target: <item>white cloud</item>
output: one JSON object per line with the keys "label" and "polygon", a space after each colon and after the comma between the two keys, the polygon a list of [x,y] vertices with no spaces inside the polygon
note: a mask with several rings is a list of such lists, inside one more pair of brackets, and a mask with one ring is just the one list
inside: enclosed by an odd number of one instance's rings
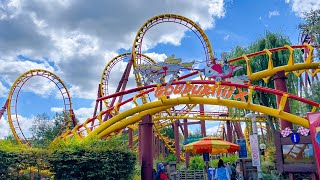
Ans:
{"label": "white cloud", "polygon": [[[130,51],[133,41],[137,31],[143,23],[153,16],[168,13],[178,14],[184,16],[196,22],[204,29],[214,28],[215,18],[220,18],[224,16],[225,12],[223,0],[207,0],[199,2],[178,0],[180,1],[170,1],[166,2],[141,0],[133,2],[116,1],[111,3],[103,1],[98,1],[89,4],[85,1],[74,1],[70,0],[42,2],[41,1],[7,0],[2,3],[0,7],[0,53],[2,56],[3,63],[9,63],[10,67],[1,65],[0,72],[1,77],[6,76],[10,81],[8,84],[12,83],[18,75],[30,69],[35,67],[37,63],[27,60],[19,63],[14,57],[20,54],[26,55],[30,57],[47,57],[43,64],[40,64],[41,68],[53,70],[71,87],[72,96],[81,98],[94,99],[96,93],[97,85],[100,79],[102,69],[106,65],[106,61],[115,56],[118,49],[125,49]],[[173,23],[164,23],[151,29],[144,38],[143,45],[144,50],[150,49],[160,43],[168,44],[172,44],[177,46],[181,44],[181,40],[185,35],[186,28]],[[166,55],[162,54],[157,55],[151,53],[150,56],[154,55],[156,59],[162,60]],[[121,74],[116,72],[113,76],[121,76]],[[127,11],[122,11],[122,9],[130,9]],[[116,86],[118,82],[110,86]],[[6,71],[15,71],[10,73]],[[83,10],[85,6],[86,11]]]}
{"label": "white cloud", "polygon": [[262,20],[262,18],[263,17],[259,16],[259,20]]}
{"label": "white cloud", "polygon": [[[27,138],[31,137],[31,133],[30,129],[32,126],[33,117],[31,118],[27,118],[20,115],[18,115],[18,117],[19,125],[22,131],[26,138]],[[3,116],[1,120],[0,121],[0,139],[2,139],[6,137],[10,134],[12,134],[9,124],[8,119],[7,121],[7,116]],[[15,117],[14,119],[16,119]],[[15,124],[14,126],[16,126]]]}
{"label": "white cloud", "polygon": [[228,40],[230,37],[229,33],[228,35],[224,36],[223,40],[224,38],[224,40]]}
{"label": "white cloud", "polygon": [[304,13],[309,12],[312,10],[316,10],[320,9],[320,1],[318,0],[285,0],[285,2],[290,4],[293,12],[298,16],[300,17],[304,17]]}
{"label": "white cloud", "polygon": [[74,110],[74,112],[78,121],[79,121],[79,124],[81,124],[87,119],[92,117],[94,109],[94,107],[89,107],[91,108],[81,108]]}
{"label": "white cloud", "polygon": [[280,15],[279,11],[275,10],[273,11],[269,11],[269,13],[268,17],[270,18],[274,16],[279,16]]}
{"label": "white cloud", "polygon": [[167,57],[167,55],[162,53],[163,54],[159,54],[157,53],[154,52],[150,53],[145,53],[145,55],[146,55],[152,59],[157,62],[161,62],[164,61]]}
{"label": "white cloud", "polygon": [[63,108],[61,107],[52,107],[51,106],[50,111],[56,113],[63,112]]}
{"label": "white cloud", "polygon": [[219,131],[219,127],[217,126],[213,126],[215,127],[207,128],[206,130],[206,134],[210,136],[215,136],[219,134],[218,129]]}
{"label": "white cloud", "polygon": [[3,97],[7,97],[8,95],[9,89],[2,84],[2,82],[0,82],[0,98]]}
{"label": "white cloud", "polygon": [[[215,27],[215,19],[225,16],[224,0],[217,0],[189,1],[181,0],[164,2],[152,0],[124,1],[115,1],[111,2],[101,1],[90,3],[84,0],[53,0],[44,2],[35,0],[1,0],[0,10],[0,97],[5,97],[10,85],[23,73],[32,69],[45,69],[56,74],[68,85],[71,96],[88,99],[95,99],[102,71],[107,63],[116,56],[119,49],[130,52],[135,35],[144,22],[156,15],[167,13],[178,14],[186,17],[196,22],[205,30]],[[179,46],[187,30],[184,26],[172,23],[165,23],[150,29],[143,40],[143,51],[154,47],[160,43]],[[54,84],[42,78],[31,78],[23,89],[44,96],[57,90]],[[119,63],[110,77],[109,87],[113,93],[119,82],[119,78],[123,73],[126,63]],[[89,107],[83,107],[75,110],[76,115],[82,122],[93,114],[93,105]],[[153,53],[147,54],[157,61],[163,60],[168,55]],[[136,84],[131,72],[127,87],[132,87]],[[0,126],[0,132],[7,134],[7,126]],[[22,60],[15,57],[19,55],[24,55],[32,58]],[[53,107],[50,111],[55,112],[59,111],[60,107]],[[133,104],[127,104],[122,109],[131,108]],[[21,117],[21,122],[27,121],[26,118]]]}
{"label": "white cloud", "polygon": [[10,131],[11,131],[9,125],[9,124],[5,117],[1,117],[3,118],[0,120],[0,139],[4,139],[3,138],[8,136]]}

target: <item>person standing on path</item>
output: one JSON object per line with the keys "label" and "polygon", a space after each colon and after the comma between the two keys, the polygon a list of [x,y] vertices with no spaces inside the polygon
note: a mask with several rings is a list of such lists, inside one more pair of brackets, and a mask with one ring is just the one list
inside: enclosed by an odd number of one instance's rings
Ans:
{"label": "person standing on path", "polygon": [[220,159],[218,163],[218,168],[216,169],[215,178],[215,179],[222,180],[231,180],[230,177],[229,171],[228,170],[224,165],[224,163],[222,159]]}

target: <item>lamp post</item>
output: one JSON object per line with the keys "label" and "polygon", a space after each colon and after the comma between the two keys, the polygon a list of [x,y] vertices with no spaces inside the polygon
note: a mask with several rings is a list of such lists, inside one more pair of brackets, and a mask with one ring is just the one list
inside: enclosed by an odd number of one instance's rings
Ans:
{"label": "lamp post", "polygon": [[254,112],[252,112],[245,115],[245,118],[251,118],[252,120],[252,129],[253,135],[250,136],[250,143],[252,155],[252,160],[256,160],[255,161],[255,162],[253,161],[253,166],[255,166],[257,167],[258,179],[263,179],[262,174],[262,172],[260,164],[261,164],[260,160],[259,143],[258,135],[257,130],[256,116]]}

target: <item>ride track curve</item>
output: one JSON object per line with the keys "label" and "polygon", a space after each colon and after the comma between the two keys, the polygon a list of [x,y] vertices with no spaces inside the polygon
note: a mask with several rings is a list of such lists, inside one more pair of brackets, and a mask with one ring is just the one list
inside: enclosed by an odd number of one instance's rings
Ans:
{"label": "ride track curve", "polygon": [[[181,81],[173,82],[172,85],[184,84],[197,85],[203,84],[207,85],[208,84],[217,85],[217,88],[224,86],[233,86],[237,88],[250,89],[250,93],[248,95],[248,100],[241,102],[233,100],[223,99],[221,97],[211,98],[196,97],[189,95],[171,99],[167,99],[163,95],[160,100],[141,105],[137,104],[137,98],[141,98],[142,92],[134,97],[129,99],[126,101],[99,113],[99,115],[93,118],[89,119],[82,125],[78,125],[71,131],[64,133],[63,137],[68,138],[73,135],[87,139],[94,137],[102,138],[120,129],[127,127],[128,125],[136,123],[144,114],[154,114],[165,110],[179,104],[195,104],[203,102],[205,104],[220,105],[242,109],[252,110],[257,112],[261,112],[265,114],[280,118],[305,127],[308,127],[308,123],[306,119],[283,111],[284,106],[288,99],[296,100],[313,106],[312,112],[315,112],[320,107],[319,103],[284,92],[268,88],[247,84],[234,84],[226,82],[216,82],[209,80],[195,80],[191,81]],[[281,96],[281,102],[278,109],[275,109],[251,103],[252,96],[254,91],[259,91],[275,95]],[[131,109],[116,115],[106,122],[102,122],[101,116],[111,111],[117,111],[118,108],[129,101],[134,101],[137,106]],[[128,93],[137,92],[143,89],[152,88],[142,93],[148,92],[148,93],[152,92],[157,85],[150,85],[145,87],[135,88],[122,93]],[[87,127],[87,123],[92,121],[97,119],[102,123],[92,131]],[[81,132],[86,131],[86,136]]]}
{"label": "ride track curve", "polygon": [[[130,55],[132,54],[127,52],[119,55],[110,60],[108,63],[105,67],[102,74],[100,82],[101,86],[100,87],[101,97],[103,97],[109,95],[109,82],[110,74],[114,66],[120,62],[127,60],[129,61],[132,56]],[[146,55],[142,54],[141,61],[142,59],[142,62],[150,64],[155,64],[155,61]],[[103,100],[104,103],[106,107],[109,107],[110,102],[108,102],[105,100]],[[115,102],[111,103],[112,104]]]}
{"label": "ride track curve", "polygon": [[[200,26],[191,20],[185,17],[173,14],[161,14],[163,15],[156,16],[148,20],[141,26],[136,35],[134,41],[132,48],[132,64],[135,71],[137,66],[137,65],[142,63],[141,61],[143,56],[142,53],[142,44],[144,36],[148,30],[154,26],[159,24],[162,23],[166,23],[170,22],[180,24],[188,28],[189,29],[197,36],[201,43],[203,47],[207,64],[212,64],[210,63],[214,62],[214,58],[211,45],[209,40],[207,36]],[[135,78],[137,86],[140,87],[142,86],[142,81],[141,77],[139,73],[134,73]],[[143,103],[147,103],[147,99],[143,95],[142,97],[142,101]],[[155,132],[159,132],[158,128]],[[154,128],[157,129],[156,125]]]}
{"label": "ride track curve", "polygon": [[[204,49],[206,61],[208,63],[214,62],[214,58],[211,45],[209,40],[207,36],[200,26],[191,20],[185,17],[179,15],[171,14],[161,14],[163,15],[156,16],[148,20],[141,26],[136,35],[132,47],[133,68],[136,69],[137,65],[141,64],[142,50],[142,44],[144,36],[148,30],[152,28],[152,27],[161,23],[165,23],[170,22],[180,24],[188,28],[189,29],[197,36],[201,43]],[[140,74],[139,73],[135,73],[135,79],[138,87],[142,86]]]}
{"label": "ride track curve", "polygon": [[60,131],[57,135],[61,135],[64,131],[68,131],[71,126],[71,122],[75,127],[76,123],[75,117],[73,112],[71,98],[66,86],[60,78],[54,74],[46,70],[36,69],[26,72],[19,76],[15,81],[11,87],[8,97],[8,104],[7,108],[8,120],[11,130],[14,136],[18,143],[22,145],[26,145],[27,147],[31,147],[31,144],[23,132],[20,126],[18,115],[18,100],[20,92],[24,84],[31,78],[37,76],[46,78],[53,82],[59,90],[62,96],[64,107],[63,109],[65,124],[60,130]]}
{"label": "ride track curve", "polygon": [[[167,112],[167,110],[182,102],[187,104],[188,112],[196,105],[195,101],[202,105],[201,101],[209,98],[197,97],[181,97],[173,99],[159,98],[162,104],[158,107],[153,107],[150,109],[146,110],[145,107],[154,104],[149,103],[145,100],[143,102],[143,97],[154,90],[155,85],[142,87],[142,79],[139,74],[134,74],[139,90],[135,89],[131,89],[131,93],[141,92],[133,97],[122,102],[117,102],[114,106],[110,106],[106,111],[100,111],[99,115],[93,117],[88,119],[81,125],[77,125],[73,130],[68,130],[59,137],[66,139],[72,136],[80,140],[91,138],[95,136],[103,137],[108,136],[122,128],[123,127],[129,127],[131,122],[138,122],[139,117],[133,113],[132,116],[126,119],[120,118],[123,113],[128,113],[127,111],[120,113],[118,108],[129,102],[134,102],[136,106],[143,107],[142,109],[135,111],[138,112],[147,113]],[[279,71],[284,70],[287,74],[292,71],[296,76],[300,76],[302,72],[306,72],[313,76],[317,75],[319,72],[319,62],[311,62],[313,47],[306,45],[290,46],[286,46],[262,51],[229,60],[231,64],[238,61],[246,61],[247,72],[250,82],[261,79],[268,81],[272,75]],[[145,33],[152,27],[160,23],[167,22],[172,22],[181,24],[185,26],[195,33],[200,40],[204,48],[207,64],[212,63],[214,59],[210,42],[205,34],[198,25],[185,17],[172,14],[165,14],[150,19],[140,28],[136,36],[132,49],[131,57],[133,61],[134,70],[141,61],[143,55],[141,53],[142,41]],[[268,69],[258,72],[252,72],[249,58],[253,58],[265,54],[269,56]],[[278,67],[273,67],[272,53],[284,50],[290,50],[290,57],[287,65]],[[310,52],[308,56],[303,63],[296,64],[294,60],[294,49],[309,48]],[[233,101],[216,98],[212,98],[207,104],[217,104],[222,105],[225,103],[233,103]],[[97,101],[101,100],[105,100],[111,97],[126,95],[130,90],[125,90],[113,94],[98,98]],[[260,107],[246,102],[238,102],[237,107],[247,109],[253,108],[257,110]],[[279,92],[285,105],[287,98],[300,99],[298,98],[283,92]],[[283,112],[280,107],[276,111],[272,110],[272,114],[279,114],[275,117],[281,116],[284,120],[283,116],[290,115]],[[301,101],[313,105],[313,112],[319,108],[319,104],[311,101],[299,99]],[[103,122],[102,116],[111,112],[113,117],[107,121]],[[177,117],[183,117],[173,113],[167,118],[173,120]],[[260,89],[267,90],[262,87],[257,87],[247,84],[248,87],[255,87],[251,90],[258,90]],[[136,98],[141,98],[143,104],[139,105]],[[216,84],[215,81],[201,79],[212,84]],[[198,74],[198,72],[189,73],[190,76]],[[301,121],[305,126],[305,119],[302,117]],[[92,123],[91,127],[87,125],[90,121]],[[98,128],[102,132],[96,133]],[[93,123],[98,119],[98,124]],[[264,107],[259,109],[267,110]],[[310,69],[315,69],[314,73]],[[196,81],[191,81],[191,83],[196,83]],[[199,74],[200,78],[202,75],[200,72]],[[111,68],[113,65],[109,63]],[[248,97],[252,98],[252,94]],[[106,123],[110,123],[107,127]],[[174,84],[182,81],[172,83]],[[295,119],[296,116],[292,115]],[[129,123],[129,125],[124,125]]]}
{"label": "ride track curve", "polygon": [[[229,62],[232,63],[238,61],[245,60],[249,70],[247,70],[250,81],[254,81],[260,78],[266,80],[268,79],[278,71],[283,70],[286,72],[286,76],[289,72],[293,72],[297,76],[301,75],[301,73],[305,71],[310,73],[309,69],[315,69],[315,71],[310,75],[315,76],[319,70],[319,62],[312,62],[310,61],[312,57],[312,53],[307,57],[304,62],[300,63],[294,63],[294,58],[293,54],[295,49],[310,48],[312,52],[312,47],[305,44],[306,45],[288,46],[266,50],[248,55],[244,55],[238,58],[231,59]],[[269,56],[268,69],[260,72],[256,72],[252,73],[251,71],[250,60],[247,59],[250,58],[266,54]],[[291,49],[290,54],[287,65],[271,68],[273,64],[270,63],[272,60],[272,53],[283,50],[289,50]],[[124,91],[116,93],[115,94],[103,97],[97,99],[97,101],[125,94],[131,92],[132,94],[133,90],[127,90],[129,91]],[[144,88],[149,90],[144,91],[130,100],[140,97],[145,94],[150,93],[154,89],[147,89],[152,86],[147,86]],[[168,141],[164,137],[157,133],[159,137],[166,142]],[[193,72],[188,76],[196,75],[198,72]],[[313,113],[318,108],[316,104],[313,109]],[[115,106],[121,105],[123,103],[119,103]],[[201,73],[199,77],[203,79]],[[174,118],[168,118],[173,120],[178,116]],[[71,132],[76,135],[75,131]],[[130,102],[128,101],[124,101],[125,103]],[[158,133],[160,131],[156,129]],[[187,76],[183,78],[188,78]],[[143,88],[139,90],[141,91],[143,89]],[[135,103],[137,105],[136,100]],[[180,116],[181,118],[184,116]],[[165,145],[169,146],[168,144]],[[113,114],[116,115],[116,113]],[[165,110],[167,109],[162,109]],[[200,119],[202,118],[197,118]]]}

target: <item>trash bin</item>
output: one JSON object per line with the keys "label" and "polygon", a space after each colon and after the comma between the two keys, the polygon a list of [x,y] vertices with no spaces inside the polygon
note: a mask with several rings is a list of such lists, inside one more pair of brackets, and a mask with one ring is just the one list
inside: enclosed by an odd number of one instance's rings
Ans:
{"label": "trash bin", "polygon": [[215,168],[208,168],[208,180],[214,180],[215,172]]}

